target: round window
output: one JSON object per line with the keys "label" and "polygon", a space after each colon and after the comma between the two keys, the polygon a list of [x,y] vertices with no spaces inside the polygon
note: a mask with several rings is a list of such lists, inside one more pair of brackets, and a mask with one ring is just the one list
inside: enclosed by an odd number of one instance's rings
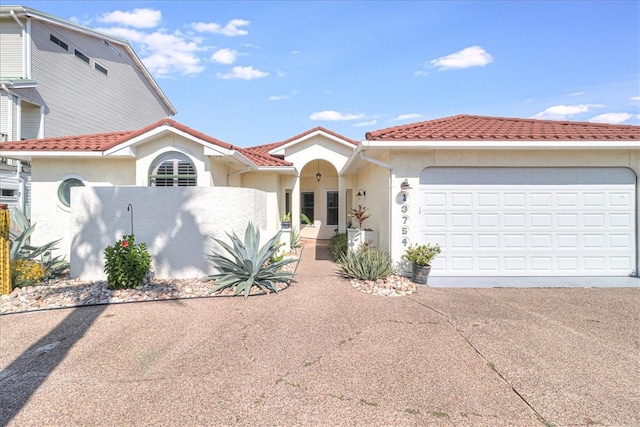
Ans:
{"label": "round window", "polygon": [[58,188],[58,197],[61,203],[66,207],[70,207],[70,189],[73,187],[77,187],[84,186],[84,183],[80,180],[76,178],[68,178],[61,183]]}

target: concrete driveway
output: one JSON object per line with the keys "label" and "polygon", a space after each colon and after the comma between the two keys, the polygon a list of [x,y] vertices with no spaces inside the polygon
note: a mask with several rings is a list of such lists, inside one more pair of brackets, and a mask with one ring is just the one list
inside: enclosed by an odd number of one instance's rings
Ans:
{"label": "concrete driveway", "polygon": [[636,426],[640,421],[640,289],[439,289],[421,287],[416,295],[396,298],[372,296],[354,290],[347,281],[338,278],[322,247],[306,246],[298,271],[298,282],[280,294],[248,298],[213,298],[101,306],[0,316],[0,425],[138,425],[194,426],[199,425],[446,425],[494,426],[593,425]]}

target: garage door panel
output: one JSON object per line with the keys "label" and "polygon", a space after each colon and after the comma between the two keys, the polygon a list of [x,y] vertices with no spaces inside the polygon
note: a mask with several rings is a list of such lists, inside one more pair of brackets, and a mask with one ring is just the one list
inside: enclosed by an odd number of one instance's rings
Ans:
{"label": "garage door panel", "polygon": [[[623,168],[575,168],[568,170],[559,168],[426,168],[421,177],[420,200],[421,243],[439,243],[443,250],[432,267],[433,275],[628,275],[635,267],[636,236],[635,187],[635,174]],[[428,176],[432,169],[447,169],[436,172],[434,176]]]}

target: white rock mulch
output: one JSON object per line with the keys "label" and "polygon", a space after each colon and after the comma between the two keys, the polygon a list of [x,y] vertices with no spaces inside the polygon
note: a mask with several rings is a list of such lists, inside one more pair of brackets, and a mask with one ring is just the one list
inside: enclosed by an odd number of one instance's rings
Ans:
{"label": "white rock mulch", "polygon": [[[205,281],[199,278],[178,279],[166,280],[154,278],[136,289],[128,289],[114,290],[108,289],[107,281],[82,281],[78,279],[65,278],[51,281],[37,285],[14,289],[10,295],[0,295],[0,314],[91,305],[178,299],[206,297],[215,297],[232,296],[234,292],[230,289],[212,292],[216,285],[215,281]],[[295,272],[298,262],[287,264],[283,269]],[[255,286],[249,295],[255,295],[271,293],[262,291]],[[278,283],[278,291],[286,289],[289,285],[285,283]]]}
{"label": "white rock mulch", "polygon": [[373,281],[367,281],[351,279],[351,285],[359,291],[380,296],[389,296],[393,297],[409,295],[414,293],[418,290],[416,284],[409,279],[405,277],[397,275],[392,275],[386,278]]}

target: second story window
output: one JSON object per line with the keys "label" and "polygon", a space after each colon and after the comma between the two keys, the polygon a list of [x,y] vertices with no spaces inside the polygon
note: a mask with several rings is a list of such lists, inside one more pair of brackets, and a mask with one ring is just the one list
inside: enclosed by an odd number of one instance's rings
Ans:
{"label": "second story window", "polygon": [[50,41],[51,41],[65,50],[68,51],[68,44],[61,40],[57,37],[52,34],[50,34]]}
{"label": "second story window", "polygon": [[90,58],[80,51],[76,49],[74,51],[74,55],[80,59],[88,64],[90,64]]}
{"label": "second story window", "polygon": [[98,71],[104,74],[104,75],[108,75],[108,70],[103,66],[97,62],[94,62],[94,68]]}

